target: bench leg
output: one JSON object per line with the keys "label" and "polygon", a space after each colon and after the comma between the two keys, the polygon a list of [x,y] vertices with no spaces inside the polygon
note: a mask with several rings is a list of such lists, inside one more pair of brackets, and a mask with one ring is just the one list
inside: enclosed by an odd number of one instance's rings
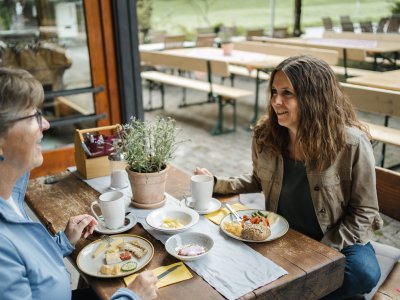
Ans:
{"label": "bench leg", "polygon": [[[226,133],[228,133],[236,131],[236,127],[237,123],[236,118],[236,100],[234,99],[222,99],[222,97],[218,97],[218,115],[217,122],[215,126],[212,131],[212,135],[218,135]],[[233,117],[232,124],[232,128],[225,130],[224,129],[223,122],[224,116],[223,111],[225,106],[226,106],[229,105],[232,107],[233,112],[232,119]]]}
{"label": "bench leg", "polygon": [[[148,79],[149,87],[149,99],[148,104],[146,109],[145,107],[145,111],[152,111],[160,109],[164,109],[165,100],[164,95],[165,95],[164,84],[160,83],[161,84],[157,84],[156,82],[149,80]],[[156,87],[159,86],[161,97],[161,102],[162,102],[160,107],[153,107],[152,100],[152,93],[154,88]]]}

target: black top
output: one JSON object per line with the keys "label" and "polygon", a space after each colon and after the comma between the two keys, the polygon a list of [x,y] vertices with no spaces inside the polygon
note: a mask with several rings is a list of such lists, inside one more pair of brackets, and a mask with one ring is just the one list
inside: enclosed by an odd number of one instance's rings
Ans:
{"label": "black top", "polygon": [[278,213],[288,221],[291,228],[296,230],[314,239],[319,240],[323,237],[315,212],[312,201],[305,166],[303,163],[292,160],[288,158],[284,158],[284,171],[282,187],[278,207]]}

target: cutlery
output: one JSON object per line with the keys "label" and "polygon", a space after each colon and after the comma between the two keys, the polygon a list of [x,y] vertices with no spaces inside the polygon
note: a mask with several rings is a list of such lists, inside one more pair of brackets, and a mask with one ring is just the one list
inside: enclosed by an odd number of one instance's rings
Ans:
{"label": "cutlery", "polygon": [[181,264],[179,265],[177,265],[168,269],[157,276],[158,280],[162,279],[163,278],[167,275],[172,272],[176,269],[182,266]]}
{"label": "cutlery", "polygon": [[237,213],[230,205],[231,204],[226,203],[226,206],[235,217],[236,219],[236,221],[241,222],[242,220],[242,219]]}

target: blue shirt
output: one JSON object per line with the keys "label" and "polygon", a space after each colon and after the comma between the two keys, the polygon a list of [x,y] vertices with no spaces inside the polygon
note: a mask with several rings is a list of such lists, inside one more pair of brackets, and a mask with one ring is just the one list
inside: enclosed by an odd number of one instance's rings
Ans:
{"label": "blue shirt", "polygon": [[[30,174],[27,173],[19,179],[13,189],[12,196],[15,203],[21,211],[24,217],[20,217],[4,199],[0,197],[0,295],[0,299],[48,299],[67,300],[71,299],[70,275],[64,264],[63,258],[72,253],[74,247],[63,232],[59,232],[55,236],[51,236],[43,225],[30,219],[25,210],[23,205],[25,193]],[[113,295],[112,299],[139,299],[139,297],[129,289],[124,288],[119,290]]]}

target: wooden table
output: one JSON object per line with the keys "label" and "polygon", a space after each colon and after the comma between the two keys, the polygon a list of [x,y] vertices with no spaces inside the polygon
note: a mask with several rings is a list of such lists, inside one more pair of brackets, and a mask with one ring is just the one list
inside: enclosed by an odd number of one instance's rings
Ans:
{"label": "wooden table", "polygon": [[188,48],[165,50],[163,52],[176,55],[198,58],[218,60],[224,61],[230,64],[242,66],[247,68],[250,70],[257,70],[257,75],[255,81],[255,94],[254,115],[250,123],[253,125],[258,121],[259,107],[259,85],[260,87],[259,71],[269,72],[270,70],[274,68],[287,57],[274,55],[264,54],[246,51],[232,50],[231,55],[223,55],[223,50],[219,48],[205,47],[199,48]]}
{"label": "wooden table", "polygon": [[[317,299],[338,288],[341,284],[343,278],[345,258],[342,254],[289,228],[288,233],[275,241],[264,243],[247,243],[251,247],[285,269],[288,274],[243,296],[242,299],[254,299],[259,297],[271,299]],[[70,216],[91,212],[89,206],[100,194],[72,174],[67,174],[54,184],[44,184],[44,177],[30,181],[27,192],[26,199],[28,204],[51,233],[63,230]],[[176,284],[159,289],[159,298],[164,299],[225,299],[221,295],[192,270],[193,278]],[[152,269],[178,261],[166,252],[163,244],[155,239],[138,224],[127,233],[143,236],[154,244],[155,254],[146,269]],[[172,167],[167,182],[167,192],[179,199],[188,194],[190,187],[190,176],[182,171]],[[123,279],[102,279],[81,274],[102,299],[108,299],[119,288],[124,286]],[[76,245],[76,249],[71,256],[74,262],[80,250],[91,241],[83,240]],[[221,199],[225,201],[238,199],[234,196]],[[227,248],[227,256],[230,254]]]}
{"label": "wooden table", "polygon": [[371,40],[348,39],[340,38],[290,38],[280,39],[265,37],[253,37],[252,39],[256,41],[270,42],[283,44],[304,46],[338,50],[338,51],[342,51],[343,59],[343,63],[345,70],[345,78],[348,78],[347,69],[347,52],[350,50],[362,50],[374,54],[374,70],[377,70],[377,58],[385,54],[392,53],[394,54],[394,65],[398,57],[398,53],[400,50],[400,43],[383,41]]}
{"label": "wooden table", "polygon": [[347,79],[348,83],[356,84],[371,87],[385,89],[396,91],[400,91],[400,70],[396,70],[394,71],[389,71],[376,74],[356,77],[354,77]]}

